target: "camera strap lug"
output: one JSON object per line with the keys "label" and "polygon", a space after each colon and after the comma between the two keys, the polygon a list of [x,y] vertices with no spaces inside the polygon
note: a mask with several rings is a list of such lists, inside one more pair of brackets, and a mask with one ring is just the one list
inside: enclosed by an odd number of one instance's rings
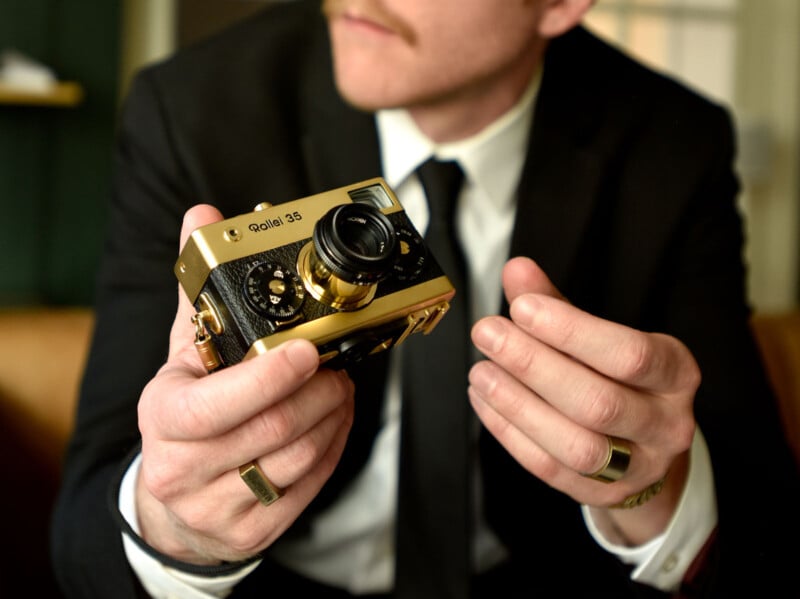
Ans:
{"label": "camera strap lug", "polygon": [[414,333],[421,332],[424,334],[431,332],[449,309],[449,303],[445,301],[434,306],[413,312],[406,317],[406,321],[407,325],[403,333],[399,336],[394,345],[400,345],[410,335]]}
{"label": "camera strap lug", "polygon": [[209,373],[214,371],[221,366],[222,362],[218,352],[212,341],[211,337],[207,332],[205,324],[206,320],[212,316],[208,311],[204,310],[193,315],[191,320],[195,327],[195,337],[194,344],[204,366]]}

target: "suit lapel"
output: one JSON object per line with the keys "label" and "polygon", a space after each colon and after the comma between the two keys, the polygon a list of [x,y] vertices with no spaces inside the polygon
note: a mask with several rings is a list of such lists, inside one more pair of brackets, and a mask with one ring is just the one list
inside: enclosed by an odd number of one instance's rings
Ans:
{"label": "suit lapel", "polygon": [[553,42],[547,53],[542,83],[535,110],[527,157],[518,192],[517,216],[510,250],[511,256],[526,255],[536,260],[557,287],[564,289],[595,206],[602,170],[599,148],[595,147],[598,125],[593,116],[591,101],[584,90],[593,89],[577,58],[581,56],[584,33],[577,31]]}
{"label": "suit lapel", "polygon": [[305,128],[302,143],[308,178],[314,192],[335,188],[377,176],[382,174],[378,137],[373,114],[360,111],[345,103],[338,94],[333,80],[329,41],[324,21],[320,20],[322,29],[315,38],[317,44],[308,54],[310,61],[308,68],[310,75],[305,81],[300,95],[301,109],[301,122]]}

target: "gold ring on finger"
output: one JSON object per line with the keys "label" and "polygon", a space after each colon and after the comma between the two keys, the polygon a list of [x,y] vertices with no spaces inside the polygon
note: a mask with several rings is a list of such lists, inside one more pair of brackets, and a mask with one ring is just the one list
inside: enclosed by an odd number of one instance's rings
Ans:
{"label": "gold ring on finger", "polygon": [[629,467],[631,454],[631,448],[627,441],[607,435],[608,445],[608,453],[603,466],[593,473],[586,473],[582,475],[604,483],[615,482],[623,477]]}
{"label": "gold ring on finger", "polygon": [[269,480],[255,461],[251,461],[239,467],[239,474],[242,479],[248,486],[260,503],[267,507],[279,499],[283,495],[283,491],[277,487]]}

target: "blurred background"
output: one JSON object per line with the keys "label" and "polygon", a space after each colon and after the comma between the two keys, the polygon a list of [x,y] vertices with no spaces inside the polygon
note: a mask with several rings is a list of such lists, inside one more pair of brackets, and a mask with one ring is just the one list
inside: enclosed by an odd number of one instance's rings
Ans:
{"label": "blurred background", "polygon": [[[269,0],[0,0],[0,205],[4,227],[0,242],[0,458],[6,482],[0,506],[5,513],[0,530],[8,549],[0,570],[0,596],[11,596],[16,589],[37,589],[53,598],[58,596],[47,566],[46,539],[48,514],[58,483],[60,455],[71,426],[78,381],[92,325],[93,278],[102,246],[111,175],[111,151],[117,110],[133,73],[141,66],[161,58],[263,8]],[[598,0],[586,22],[590,28],[657,69],[665,71],[729,108],[735,117],[739,136],[738,169],[742,179],[741,209],[747,219],[747,259],[751,300],[757,313],[768,318],[796,313],[800,304],[800,65],[800,3],[795,0]]]}

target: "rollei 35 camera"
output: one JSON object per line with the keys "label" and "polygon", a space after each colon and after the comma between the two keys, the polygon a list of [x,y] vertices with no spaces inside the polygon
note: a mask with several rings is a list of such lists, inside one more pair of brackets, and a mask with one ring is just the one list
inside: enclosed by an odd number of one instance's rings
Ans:
{"label": "rollei 35 camera", "polygon": [[455,291],[395,196],[382,178],[376,178],[278,205],[260,204],[255,211],[201,227],[192,233],[175,264],[175,274],[197,311],[193,319],[196,329],[195,343],[209,371],[264,353],[290,338],[305,338],[315,344],[326,367],[341,368],[402,343],[410,334],[431,332],[445,314]]}

